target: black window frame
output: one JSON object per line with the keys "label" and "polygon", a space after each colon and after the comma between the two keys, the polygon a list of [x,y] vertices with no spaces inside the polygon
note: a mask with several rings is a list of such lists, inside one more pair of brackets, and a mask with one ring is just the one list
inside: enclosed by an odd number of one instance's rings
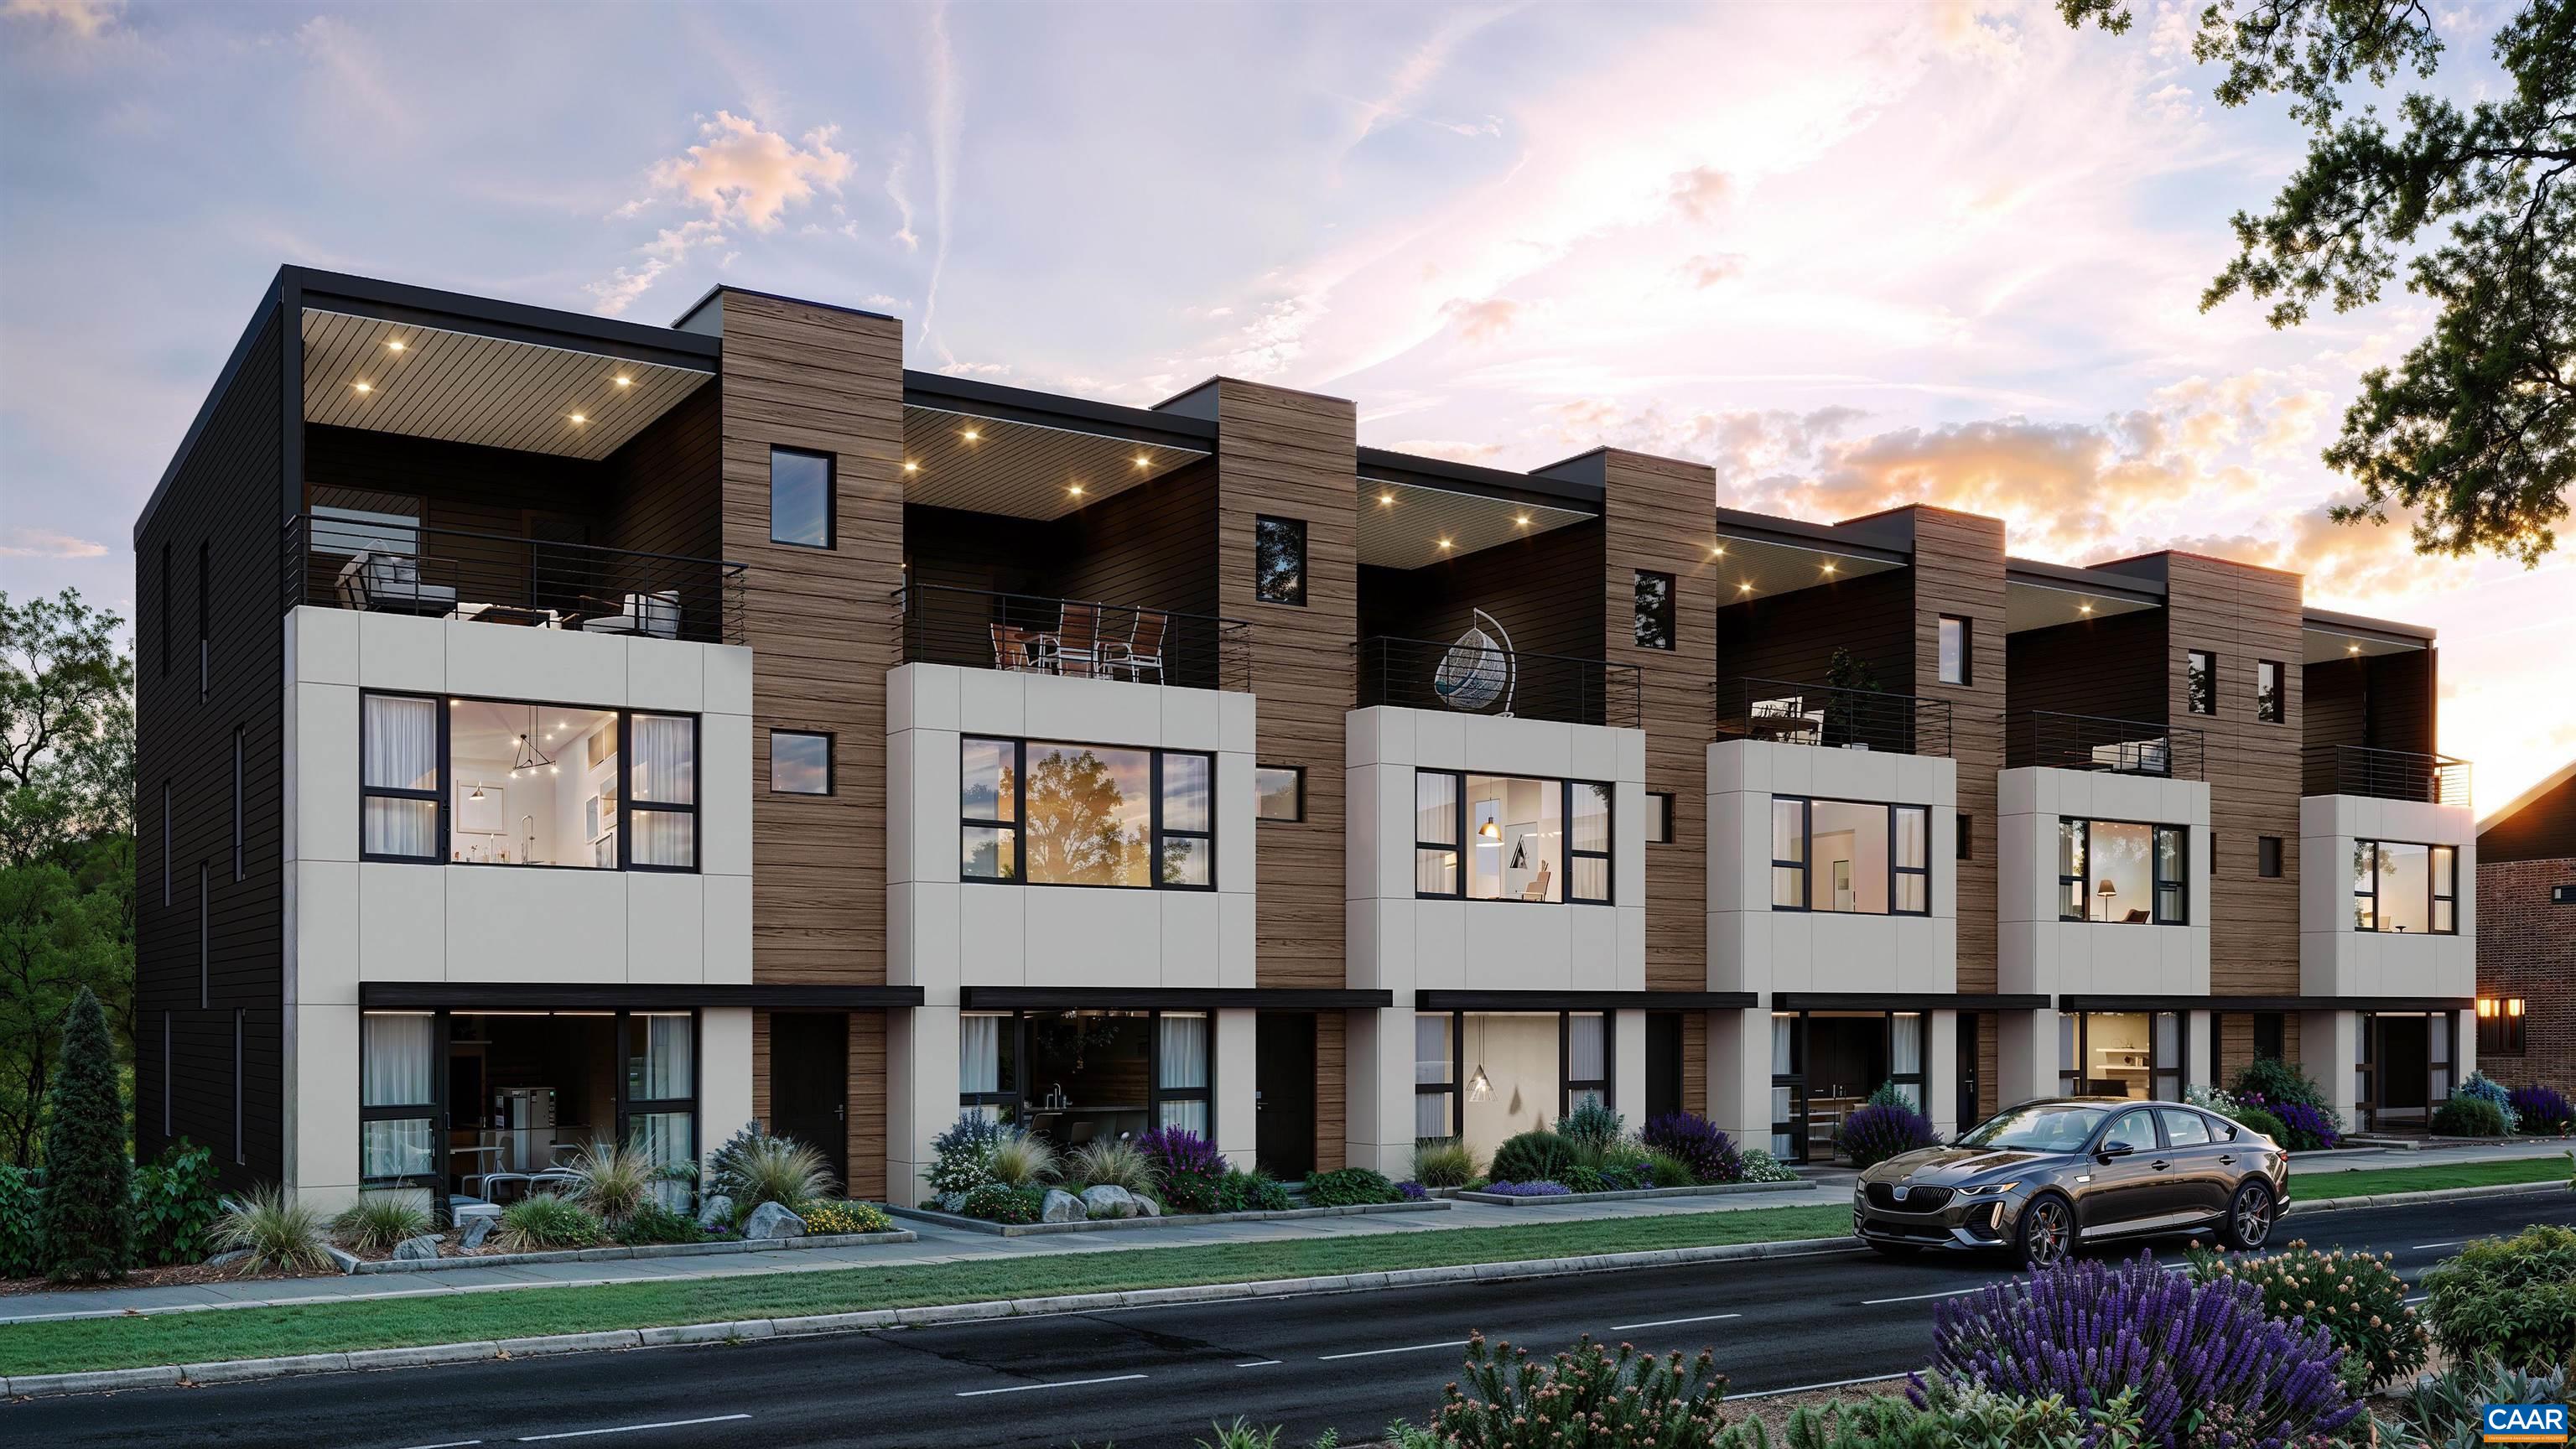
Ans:
{"label": "black window frame", "polygon": [[1648,805],[1646,844],[1674,844],[1675,792],[1650,792],[1646,794]]}
{"label": "black window frame", "polygon": [[160,585],[157,606],[161,649],[160,674],[166,678],[173,668],[175,656],[175,633],[172,622],[172,598],[175,589],[174,568],[174,547],[171,541],[165,540],[160,551]]}
{"label": "black window frame", "polygon": [[1973,844],[1973,816],[1965,812],[1954,812],[1954,861],[1974,861]]}
{"label": "black window frame", "polygon": [[201,860],[197,893],[200,978],[200,1009],[211,1009],[211,958],[212,954],[211,907],[211,861]]}
{"label": "black window frame", "polygon": [[[2447,905],[2449,926],[2434,926],[2420,934],[2428,936],[2455,936],[2459,935],[2458,883],[2458,846],[2374,837],[2355,837],[2355,849],[2369,849],[2371,888],[2367,893],[2355,887],[2351,895],[2356,902],[2366,898],[2371,902],[2370,925],[2361,925],[2357,918],[2350,929],[2358,933],[2397,935],[2415,934],[2389,930],[2382,924],[2386,917],[2380,906],[2380,849],[2389,846],[2422,846],[2426,851],[2427,913],[2431,921],[2440,921]],[[2447,871],[2438,867],[2447,861]]]}
{"label": "black window frame", "polygon": [[198,551],[197,588],[197,620],[200,703],[208,702],[211,696],[211,542],[201,539]]}
{"label": "black window frame", "polygon": [[[769,541],[774,545],[829,551],[837,549],[837,453],[773,444],[769,450]],[[817,460],[822,463],[823,540],[819,543],[780,535],[778,523],[779,478],[778,463],[781,456]]]}
{"label": "black window frame", "polygon": [[[2190,882],[2192,861],[2189,827],[2158,822],[2101,817],[2059,816],[2061,841],[2066,826],[2078,826],[2080,843],[2077,875],[2066,874],[2062,850],[2058,875],[2058,920],[2091,924],[2187,926],[2191,924]],[[2141,922],[2095,920],[2089,912],[2094,879],[2089,871],[2094,855],[2091,845],[2091,829],[2096,823],[2146,828],[2149,834],[2149,920]],[[2165,876],[2162,843],[2169,836],[2177,840],[2177,875]],[[2173,892],[2179,903],[2174,912],[2167,912],[2167,891]],[[2080,911],[2070,911],[2070,902],[2081,905]],[[2068,886],[2081,887],[2071,895]]]}
{"label": "black window frame", "polygon": [[[1616,846],[1619,815],[1615,783],[1597,780],[1520,775],[1486,770],[1415,769],[1415,895],[1417,899],[1452,899],[1511,904],[1609,906],[1617,900]],[[1559,900],[1531,902],[1515,897],[1470,897],[1465,893],[1469,877],[1467,790],[1464,781],[1468,776],[1556,785],[1559,789],[1561,854],[1564,866]],[[1424,776],[1446,777],[1452,782],[1456,838],[1447,842],[1420,838],[1419,781]],[[1608,812],[1604,832],[1607,848],[1596,851],[1574,846],[1574,791],[1576,786],[1590,786],[1603,791]],[[1423,851],[1446,851],[1454,857],[1453,889],[1446,891],[1426,891],[1421,888],[1421,856]],[[1604,892],[1599,896],[1576,895],[1576,860],[1601,860]]]}
{"label": "black window frame", "polygon": [[245,775],[246,761],[245,728],[237,723],[232,733],[231,801],[232,806],[231,845],[233,880],[238,883],[246,879]]}
{"label": "black window frame", "polygon": [[2283,877],[2285,869],[2284,837],[2262,834],[2258,839],[2258,878],[2274,879]]}
{"label": "black window frame", "polygon": [[[567,700],[526,700],[473,695],[444,695],[395,690],[363,689],[360,695],[358,824],[360,860],[372,862],[518,870],[565,870],[684,874],[702,874],[705,851],[702,812],[706,779],[703,715],[665,710],[587,705]],[[615,867],[452,860],[452,715],[458,704],[489,704],[510,707],[555,708],[615,716],[617,735],[617,858]],[[436,785],[428,790],[366,785],[365,706],[374,697],[428,700],[437,706]],[[634,800],[632,779],[634,723],[638,717],[687,720],[691,728],[692,783],[687,803]],[[369,798],[427,800],[436,807],[433,854],[419,856],[370,851],[365,846],[365,809]],[[632,812],[639,810],[690,816],[691,859],[685,866],[633,861]]]}
{"label": "black window frame", "polygon": [[[1007,736],[976,733],[960,735],[961,757],[957,851],[960,883],[1012,887],[1210,892],[1217,890],[1220,868],[1218,841],[1220,810],[1216,754],[1212,751],[1078,741],[1036,736]],[[1033,743],[1063,748],[1146,753],[1149,759],[1149,832],[1151,864],[1146,885],[1029,880],[1024,840],[1027,817],[1027,750]],[[1012,819],[968,817],[963,811],[962,748],[969,743],[1001,744],[1011,747]],[[1184,830],[1165,825],[1166,759],[1175,755],[1206,760],[1209,784],[1208,830]],[[1005,831],[1011,839],[1012,873],[1008,876],[976,876],[965,871],[964,835],[969,828]],[[1204,885],[1164,880],[1164,843],[1167,839],[1207,841],[1208,871]]]}
{"label": "black window frame", "polygon": [[[1599,1092],[1601,1106],[1613,1109],[1616,1076],[1616,1010],[1569,1010],[1558,1012],[1559,1038],[1559,1083],[1558,1121],[1562,1121],[1574,1109],[1576,1091]],[[1603,1077],[1578,1080],[1571,1078],[1571,1021],[1577,1015],[1600,1018],[1603,1042]]]}
{"label": "black window frame", "polygon": [[2214,651],[2199,649],[2186,649],[2186,709],[2189,714],[2215,718],[2218,712],[2218,656]]}
{"label": "black window frame", "polygon": [[[1677,647],[1677,581],[1674,574],[1662,571],[1633,569],[1634,605],[1633,629],[1635,647],[1663,652],[1673,652]],[[1650,588],[1656,589],[1660,597],[1649,600]]]}
{"label": "black window frame", "polygon": [[161,1075],[162,1134],[165,1140],[174,1134],[174,1090],[172,1070],[174,1058],[173,1035],[173,1013],[165,1008],[162,1012]]}
{"label": "black window frame", "polygon": [[[1215,1106],[1221,1051],[1218,1011],[1211,1009],[1120,1008],[1112,1006],[1061,1010],[968,1011],[959,1013],[960,1022],[969,1017],[1007,1019],[1003,1035],[1008,1048],[993,1092],[958,1092],[960,1111],[986,1105],[997,1107],[999,1120],[1011,1122],[1026,1114],[1027,1086],[1020,1081],[1030,1060],[1029,1028],[1031,1016],[1075,1017],[1087,1014],[1143,1017],[1145,1021],[1145,1114],[1149,1132],[1161,1128],[1161,1107],[1168,1102],[1198,1102],[1206,1105],[1207,1139],[1213,1144],[1217,1125]],[[1197,1087],[1168,1088],[1161,1086],[1161,1019],[1167,1015],[1203,1018],[1206,1022],[1204,1083]]]}
{"label": "black window frame", "polygon": [[246,1010],[238,1006],[233,1009],[232,1052],[232,1130],[234,1162],[238,1165],[247,1165],[244,1125],[244,1050],[246,1030]]}
{"label": "black window frame", "polygon": [[[1972,620],[1964,616],[1939,615],[1936,624],[1936,679],[1939,684],[1964,687],[1973,686],[1975,677]],[[1959,635],[1959,677],[1953,679],[1941,671],[1940,648],[1940,631],[1951,625],[1957,625]]]}
{"label": "black window frame", "polygon": [[2257,659],[2256,718],[2258,722],[2278,724],[2286,722],[2286,672],[2281,660]]}
{"label": "black window frame", "polygon": [[[1774,829],[1768,833],[1774,842],[1772,910],[1828,915],[1879,916],[1921,918],[1931,916],[1933,895],[1929,822],[1931,806],[1921,804],[1856,800],[1839,797],[1772,795]],[[1820,910],[1813,905],[1814,888],[1813,811],[1818,802],[1882,810],[1885,823],[1885,852],[1888,865],[1884,894],[1889,907],[1883,912]],[[1922,867],[1905,867],[1898,865],[1897,820],[1899,811],[1919,814],[1922,820]],[[1776,857],[1776,824],[1778,807],[1785,803],[1798,805],[1800,818],[1799,848],[1802,860],[1784,860]],[[1801,873],[1801,903],[1793,906],[1778,903],[1778,871],[1791,868]],[[1901,876],[1921,876],[1923,883],[1922,909],[1898,909],[1898,883]]]}
{"label": "black window frame", "polygon": [[[1302,823],[1307,819],[1306,767],[1302,765],[1256,764],[1254,783],[1254,818],[1257,823]],[[1262,803],[1269,794],[1263,787],[1261,776],[1269,772],[1285,772],[1292,777],[1292,813],[1284,816],[1263,813]]]}
{"label": "black window frame", "polygon": [[[769,732],[769,777],[767,789],[768,794],[807,798],[825,798],[837,794],[837,735],[829,731],[772,728]],[[824,750],[822,779],[824,784],[820,790],[783,789],[779,786],[777,772],[777,743],[783,737],[802,740],[821,740]]]}
{"label": "black window frame", "polygon": [[[1272,515],[1256,515],[1253,542],[1253,596],[1254,602],[1304,608],[1308,599],[1308,575],[1310,560],[1308,520]],[[1276,588],[1267,560],[1275,551],[1274,539],[1293,539],[1295,566],[1292,588]]]}
{"label": "black window frame", "polygon": [[[2068,1012],[2062,1014],[2074,1022],[2075,1067],[2070,1070],[2062,1061],[2058,1071],[2061,1093],[2068,1096],[2091,1095],[2086,1074],[2090,1056],[2090,1019],[2098,1015],[2146,1016],[2148,1032],[2147,1097],[2132,1100],[2145,1104],[2185,1104],[2187,1065],[2191,1058],[2191,1014],[2187,1009],[2107,1012]],[[2161,1044],[2160,1019],[2170,1017],[2174,1023],[2173,1056],[2168,1060]],[[2161,1095],[2168,1086],[2172,1095]]]}
{"label": "black window frame", "polygon": [[[1804,1164],[1813,1161],[1811,1131],[1813,1116],[1806,1066],[1811,1022],[1819,1015],[1839,1021],[1874,1016],[1880,1018],[1883,1054],[1889,1066],[1885,1081],[1913,1087],[1917,1111],[1927,1119],[1931,1116],[1929,1094],[1932,1013],[1924,1010],[1773,1010],[1762,1021],[1765,1035],[1774,1033],[1779,1018],[1791,1018],[1789,1064],[1784,1068],[1775,1055],[1770,1087],[1788,1089],[1789,1117],[1771,1121],[1769,1131],[1775,1153],[1784,1137],[1790,1150],[1779,1160]],[[1909,1073],[1896,1071],[1895,1036],[1898,1018],[1911,1018],[1918,1038],[1916,1070]]]}
{"label": "black window frame", "polygon": [[2479,1055],[2522,1056],[2527,1053],[2527,1023],[2526,998],[2520,996],[2504,997],[2482,997],[2476,1000],[2476,1049]]}
{"label": "black window frame", "polygon": [[174,855],[175,833],[173,781],[165,777],[161,797],[161,819],[163,843],[163,904],[165,908],[175,904],[175,870]]}

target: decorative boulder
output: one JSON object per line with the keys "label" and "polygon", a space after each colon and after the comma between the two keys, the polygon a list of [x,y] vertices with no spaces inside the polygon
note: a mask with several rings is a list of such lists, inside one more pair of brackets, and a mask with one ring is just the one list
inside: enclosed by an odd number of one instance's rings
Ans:
{"label": "decorative boulder", "polygon": [[1044,1197],[1041,1220],[1047,1223],[1081,1222],[1088,1220],[1088,1212],[1082,1199],[1060,1189],[1048,1189]]}
{"label": "decorative boulder", "polygon": [[805,1221],[778,1202],[763,1202],[753,1211],[743,1232],[746,1239],[785,1239],[806,1236]]}
{"label": "decorative boulder", "polygon": [[1087,1188],[1081,1195],[1087,1217],[1093,1219],[1124,1219],[1140,1215],[1138,1199],[1125,1188],[1113,1185],[1099,1185]]}
{"label": "decorative boulder", "polygon": [[461,1242],[463,1249],[479,1248],[493,1230],[497,1218],[489,1215],[477,1215],[464,1220]]}
{"label": "decorative boulder", "polygon": [[1162,1215],[1162,1210],[1152,1198],[1135,1194],[1133,1201],[1137,1216],[1150,1217],[1158,1217]]}
{"label": "decorative boulder", "polygon": [[218,1253],[205,1260],[205,1265],[211,1267],[222,1267],[232,1265],[250,1257],[252,1250],[247,1248],[241,1248]]}
{"label": "decorative boulder", "polygon": [[392,1254],[394,1261],[436,1260],[440,1255],[441,1239],[435,1234],[425,1234],[404,1240],[396,1246]]}
{"label": "decorative boulder", "polygon": [[733,1221],[734,1211],[734,1201],[726,1194],[710,1194],[703,1202],[698,1217],[699,1226],[703,1229],[712,1230],[719,1227],[729,1227]]}

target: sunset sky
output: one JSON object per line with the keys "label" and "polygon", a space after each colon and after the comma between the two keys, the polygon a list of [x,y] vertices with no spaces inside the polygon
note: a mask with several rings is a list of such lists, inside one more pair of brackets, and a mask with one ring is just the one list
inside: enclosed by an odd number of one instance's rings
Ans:
{"label": "sunset sky", "polygon": [[[276,265],[291,262],[661,323],[718,280],[899,315],[913,366],[1139,404],[1220,372],[1355,398],[1364,442],[1523,469],[1605,442],[1714,463],[1722,503],[1830,520],[1918,499],[2004,516],[2016,555],[2075,563],[2176,546],[2305,571],[2312,604],[2439,627],[2444,747],[2473,761],[2482,813],[2576,754],[2576,540],[2539,567],[2416,558],[2402,528],[2336,528],[2322,510],[2346,485],[2318,461],[2361,370],[2396,359],[2428,324],[2410,296],[2275,334],[2252,303],[2199,312],[2199,291],[2230,255],[2228,214],[2265,203],[2303,149],[2277,102],[2224,111],[2188,51],[2188,5],[2143,3],[2130,36],[2069,32],[2046,4],[1385,7],[1322,5],[595,7],[222,5],[0,0],[0,587],[15,596],[67,586],[131,610],[130,525]],[[2435,88],[2465,100],[2497,81],[2488,42],[2509,6],[2439,8],[2447,54]]]}

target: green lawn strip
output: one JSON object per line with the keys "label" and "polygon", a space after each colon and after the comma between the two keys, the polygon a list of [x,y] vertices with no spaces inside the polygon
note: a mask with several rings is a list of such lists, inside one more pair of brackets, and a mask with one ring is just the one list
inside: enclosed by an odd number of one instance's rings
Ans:
{"label": "green lawn strip", "polygon": [[[338,1351],[1070,1294],[1764,1241],[1841,1237],[1849,1229],[1849,1209],[1835,1204],[1224,1245],[1056,1254],[965,1262],[511,1291],[453,1296],[0,1325],[0,1376]],[[2558,1157],[2365,1170],[2300,1177],[2294,1188],[2299,1202],[2391,1192],[2553,1180],[2567,1170]],[[63,1307],[78,1307],[78,1295],[63,1295]],[[368,1286],[399,1286],[390,1276]]]}
{"label": "green lawn strip", "polygon": [[2294,1175],[2290,1192],[2293,1208],[2299,1203],[2354,1196],[2562,1180],[2569,1176],[2569,1164],[2563,1156],[2555,1156],[2472,1163],[2441,1164]]}
{"label": "green lawn strip", "polygon": [[1839,1236],[1849,1231],[1849,1209],[1836,1205],[1780,1208],[1136,1251],[1099,1251],[955,1263],[511,1291],[438,1297],[0,1325],[0,1374],[20,1375],[338,1351],[967,1302],[1750,1242]]}

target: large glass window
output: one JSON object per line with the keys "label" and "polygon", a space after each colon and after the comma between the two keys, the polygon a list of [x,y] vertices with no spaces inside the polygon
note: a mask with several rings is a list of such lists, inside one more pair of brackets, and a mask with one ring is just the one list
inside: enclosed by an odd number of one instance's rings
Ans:
{"label": "large glass window", "polygon": [[966,1012],[960,1015],[960,1102],[963,1109],[1022,1123],[1060,1148],[1128,1137],[1168,1125],[1211,1137],[1214,1044],[1211,1017],[1202,1011],[1086,1011],[1011,1013]]}
{"label": "large glass window", "polygon": [[1829,1160],[1838,1149],[1842,1124],[1882,1086],[1891,1086],[1918,1112],[1925,1102],[1925,1014],[1918,1012],[1873,1011],[1786,1011],[1772,1014],[1772,1151],[1786,1161]]}
{"label": "large glass window", "polygon": [[363,697],[361,726],[362,858],[431,861],[439,859],[440,764],[443,752],[440,708],[434,699],[368,693]]}
{"label": "large glass window", "polygon": [[2356,930],[2391,933],[2456,934],[2457,867],[2455,847],[2396,842],[2361,840],[2354,845],[2354,913]]}
{"label": "large glass window", "polygon": [[1775,796],[1772,803],[1772,907],[1859,914],[1929,914],[1928,811],[1925,807]]}
{"label": "large glass window", "polygon": [[2187,1017],[2178,1011],[2151,1012],[2069,1012],[2060,1016],[2061,1088],[2067,1095],[2104,1095],[2175,1101],[2182,1100]]}
{"label": "large glass window", "polygon": [[1302,606],[1306,601],[1307,525],[1303,520],[1258,516],[1255,529],[1255,596],[1257,601]]}
{"label": "large glass window", "polygon": [[1612,787],[1604,783],[1417,770],[1417,894],[1475,899],[1607,904],[1611,898]]}
{"label": "large glass window", "polygon": [[2065,817],[2059,823],[2060,919],[2127,924],[2185,924],[2188,920],[2188,840],[2183,827]]}
{"label": "large glass window", "polygon": [[970,880],[1125,888],[1209,889],[1214,885],[1213,756],[1198,753],[968,737],[961,744],[961,876]]}
{"label": "large glass window", "polygon": [[773,446],[770,459],[770,491],[771,541],[826,550],[834,546],[834,459],[827,454]]}
{"label": "large glass window", "polygon": [[698,724],[695,716],[634,713],[559,704],[367,694],[361,698],[362,852],[372,859],[569,868],[692,871],[697,867]]}
{"label": "large glass window", "polygon": [[2187,703],[2190,714],[2213,715],[2217,712],[2217,657],[2209,651],[2191,650],[2186,653]]}

